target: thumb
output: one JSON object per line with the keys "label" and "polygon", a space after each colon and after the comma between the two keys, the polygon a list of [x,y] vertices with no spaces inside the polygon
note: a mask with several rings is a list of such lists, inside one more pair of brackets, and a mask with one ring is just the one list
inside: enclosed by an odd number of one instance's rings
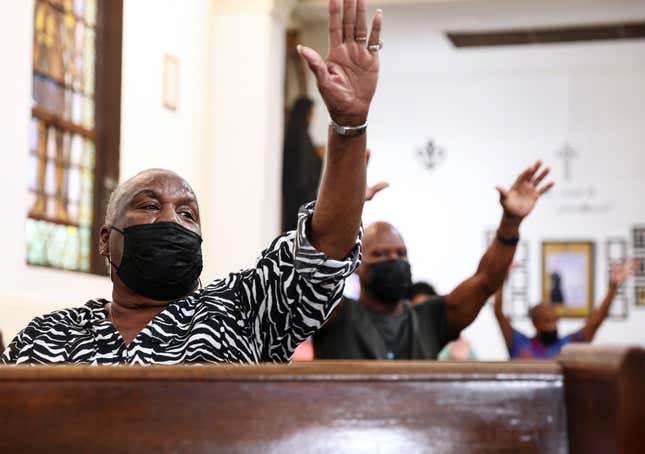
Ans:
{"label": "thumb", "polygon": [[322,82],[325,78],[327,73],[327,68],[325,63],[321,56],[314,50],[310,48],[301,45],[297,45],[297,50],[299,54],[308,65],[310,69],[314,74],[318,82]]}
{"label": "thumb", "polygon": [[368,148],[366,151],[366,167],[367,165],[368,167],[371,156],[371,149]]}
{"label": "thumb", "polygon": [[500,200],[502,200],[502,201],[506,199],[508,195],[508,192],[501,186],[496,186],[495,189],[499,192],[500,196]]}

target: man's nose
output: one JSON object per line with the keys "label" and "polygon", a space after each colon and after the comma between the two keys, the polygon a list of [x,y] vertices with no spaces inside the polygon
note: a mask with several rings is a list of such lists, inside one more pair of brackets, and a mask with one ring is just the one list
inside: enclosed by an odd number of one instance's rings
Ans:
{"label": "man's nose", "polygon": [[173,206],[167,204],[163,205],[156,222],[174,222],[178,223],[179,221],[178,216]]}
{"label": "man's nose", "polygon": [[387,259],[390,260],[395,260],[399,258],[398,253],[396,251],[392,251],[388,254]]}

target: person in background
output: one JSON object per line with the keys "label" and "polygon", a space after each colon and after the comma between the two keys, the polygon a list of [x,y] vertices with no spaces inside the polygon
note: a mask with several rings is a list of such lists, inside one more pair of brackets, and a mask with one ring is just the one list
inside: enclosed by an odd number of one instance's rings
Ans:
{"label": "person in background", "polygon": [[410,300],[413,306],[420,304],[438,295],[433,286],[425,282],[416,282],[411,287],[410,296]]}
{"label": "person in background", "polygon": [[[390,224],[383,222],[374,223],[366,228],[363,242],[364,252],[363,261],[357,271],[361,285],[360,301],[344,300],[329,320],[314,336],[315,359],[434,359],[448,342],[457,338],[462,330],[472,323],[487,300],[502,283],[513,258],[519,238],[519,229],[523,219],[532,212],[540,197],[552,187],[553,182],[542,186],[542,182],[549,172],[548,168],[541,171],[542,163],[538,161],[521,173],[509,190],[497,186],[503,211],[496,238],[482,258],[475,274],[460,284],[445,297],[440,296],[413,307],[409,300],[409,294],[412,283],[406,245],[400,233]],[[454,238],[455,245],[458,249],[458,239]]]}
{"label": "person in background", "polygon": [[558,317],[554,304],[542,303],[537,305],[530,309],[529,316],[535,328],[535,336],[531,338],[513,328],[509,320],[503,313],[503,285],[497,290],[494,300],[494,311],[507,347],[511,359],[548,359],[558,355],[564,346],[573,342],[591,342],[600,326],[606,318],[618,289],[634,272],[634,260],[627,260],[622,263],[612,265],[608,292],[598,309],[591,313],[585,325],[576,332],[560,337],[558,329]]}
{"label": "person in background", "polygon": [[321,157],[317,153],[309,133],[309,128],[313,115],[313,102],[304,96],[296,100],[291,110],[285,133],[283,153],[283,174],[282,183],[283,205],[283,219],[282,223],[283,231],[295,230],[299,208],[305,203],[315,200],[321,175],[323,162]]}
{"label": "person in background", "polygon": [[447,344],[439,354],[437,359],[440,361],[476,361],[477,357],[469,341],[460,335],[458,339]]}

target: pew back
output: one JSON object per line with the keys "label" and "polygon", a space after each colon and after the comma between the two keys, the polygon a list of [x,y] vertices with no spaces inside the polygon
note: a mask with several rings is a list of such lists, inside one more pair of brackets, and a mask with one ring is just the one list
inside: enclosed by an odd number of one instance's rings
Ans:
{"label": "pew back", "polygon": [[479,363],[352,362],[316,363],[285,366],[206,366],[89,368],[56,366],[0,368],[0,452],[173,452],[259,452],[263,453],[342,452],[529,453],[564,453],[568,451],[563,376],[558,363]]}

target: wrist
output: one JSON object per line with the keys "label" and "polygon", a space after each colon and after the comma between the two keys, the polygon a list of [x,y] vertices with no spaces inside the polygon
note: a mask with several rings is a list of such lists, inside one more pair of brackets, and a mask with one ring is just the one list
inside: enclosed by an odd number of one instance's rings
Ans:
{"label": "wrist", "polygon": [[519,231],[522,220],[522,218],[504,213],[502,217],[498,231],[498,235],[506,238],[511,237],[515,237],[519,236]]}
{"label": "wrist", "polygon": [[331,113],[330,111],[330,116],[333,122],[341,126],[351,127],[355,127],[363,125],[368,122],[367,121],[368,116],[367,113],[363,114],[349,114]]}

